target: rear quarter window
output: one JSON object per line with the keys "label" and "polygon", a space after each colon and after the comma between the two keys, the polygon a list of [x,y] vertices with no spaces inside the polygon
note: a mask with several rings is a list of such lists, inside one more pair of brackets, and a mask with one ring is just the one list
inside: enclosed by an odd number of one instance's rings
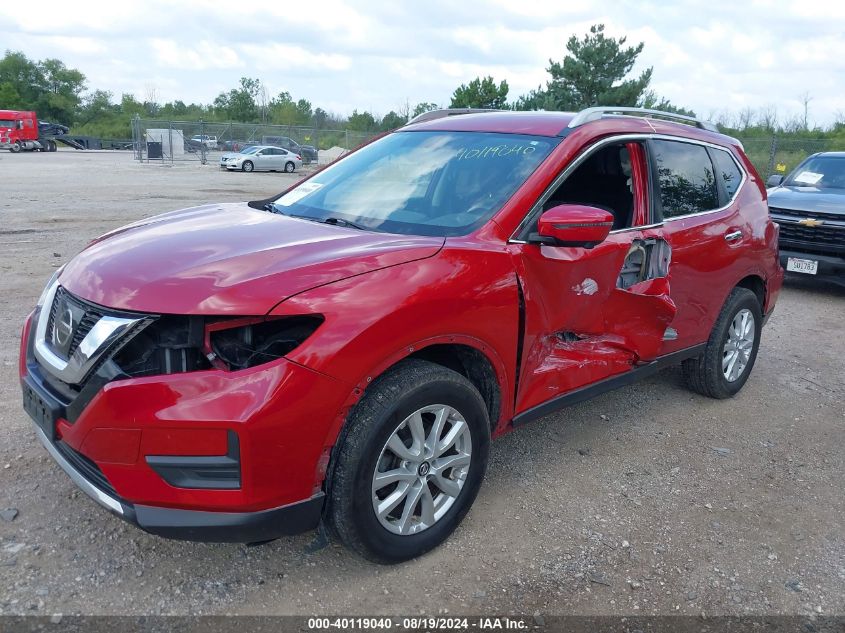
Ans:
{"label": "rear quarter window", "polygon": [[719,207],[718,194],[713,166],[706,148],[701,145],[677,141],[655,140],[650,142],[656,173],[663,218],[668,219],[675,217],[705,212]]}
{"label": "rear quarter window", "polygon": [[729,152],[723,150],[711,149],[711,154],[715,167],[716,173],[723,183],[728,200],[733,199],[739,187],[742,180],[742,172]]}

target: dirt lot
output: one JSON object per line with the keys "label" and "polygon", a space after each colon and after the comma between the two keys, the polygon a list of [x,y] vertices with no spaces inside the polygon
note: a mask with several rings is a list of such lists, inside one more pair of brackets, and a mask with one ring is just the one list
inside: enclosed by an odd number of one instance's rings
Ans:
{"label": "dirt lot", "polygon": [[599,614],[845,614],[845,338],[843,332],[845,289],[790,279],[767,329],[753,376],[734,400],[712,401],[687,392],[676,369],[533,423],[494,444],[488,478],[468,519],[442,548],[414,562],[390,568],[368,564],[336,545],[320,548],[313,533],[257,547],[172,542],[149,536],[111,516],[78,492],[40,446],[21,407],[16,365],[20,325],[52,271],[98,234],[147,215],[209,201],[256,199],[280,190],[297,175],[224,173],[192,163],[173,167],[135,165],[128,154],[59,152],[55,154],[1,154],[0,300],[0,508],[17,508],[15,520],[0,519],[0,613],[172,614],[238,613],[249,614],[436,614],[440,613]]}

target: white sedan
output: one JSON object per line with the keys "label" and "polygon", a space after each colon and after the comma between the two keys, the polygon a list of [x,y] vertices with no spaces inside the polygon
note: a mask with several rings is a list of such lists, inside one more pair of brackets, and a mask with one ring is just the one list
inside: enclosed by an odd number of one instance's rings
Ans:
{"label": "white sedan", "polygon": [[251,146],[238,153],[228,153],[223,155],[220,160],[220,167],[231,171],[238,170],[246,172],[261,171],[282,171],[291,173],[303,166],[301,156],[282,148],[273,146]]}

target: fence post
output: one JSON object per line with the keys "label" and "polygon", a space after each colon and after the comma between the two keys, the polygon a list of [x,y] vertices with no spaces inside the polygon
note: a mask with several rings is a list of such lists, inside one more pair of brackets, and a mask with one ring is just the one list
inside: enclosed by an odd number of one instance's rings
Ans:
{"label": "fence post", "polygon": [[349,142],[349,133],[348,129],[346,130],[345,131],[345,149],[348,151],[350,149]]}
{"label": "fence post", "polygon": [[131,119],[132,136],[133,148],[133,159],[138,159],[138,151],[140,148],[140,143],[137,137],[137,115]]}
{"label": "fence post", "polygon": [[777,137],[773,134],[771,142],[769,160],[767,168],[767,172],[765,176],[766,180],[767,178],[772,175],[774,169],[777,147]]}
{"label": "fence post", "polygon": [[172,128],[172,121],[168,121],[169,129],[169,140],[170,160],[172,166],[173,164],[173,157],[174,151],[173,153]]}
{"label": "fence post", "polygon": [[201,164],[205,165],[207,161],[206,153],[207,151],[207,147],[205,138],[204,121],[203,119],[200,119],[200,137],[201,143],[200,152]]}

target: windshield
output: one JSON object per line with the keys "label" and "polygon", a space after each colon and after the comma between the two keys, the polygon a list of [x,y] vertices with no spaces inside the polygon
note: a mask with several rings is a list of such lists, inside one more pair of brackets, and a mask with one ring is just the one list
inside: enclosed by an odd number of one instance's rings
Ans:
{"label": "windshield", "polygon": [[828,188],[845,189],[845,156],[817,156],[808,160],[797,168],[784,184],[790,186],[809,186],[819,188]]}
{"label": "windshield", "polygon": [[556,138],[510,134],[469,132],[407,132],[394,133],[367,146],[338,162],[282,196],[273,203],[274,210],[289,215],[322,221],[334,218],[371,230],[392,233],[441,236],[464,235],[482,225],[503,205],[560,141]]}
{"label": "windshield", "polygon": [[3,128],[14,128],[15,126],[15,120],[4,120],[0,119],[0,127]]}
{"label": "windshield", "polygon": [[250,146],[252,147],[245,148],[240,151],[241,154],[253,154],[258,151],[259,151],[260,147],[256,146]]}

